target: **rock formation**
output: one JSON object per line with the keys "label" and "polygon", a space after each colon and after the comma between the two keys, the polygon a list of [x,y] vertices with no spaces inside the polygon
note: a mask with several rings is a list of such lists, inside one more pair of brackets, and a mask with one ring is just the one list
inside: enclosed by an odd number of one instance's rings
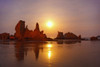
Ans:
{"label": "rock formation", "polygon": [[15,29],[16,30],[15,37],[19,40],[29,40],[40,41],[44,41],[48,38],[47,37],[44,33],[43,35],[43,31],[40,31],[39,26],[39,25],[40,24],[36,23],[36,27],[34,31],[28,29],[28,26],[25,27],[25,21],[20,20],[16,26]]}
{"label": "rock formation", "polygon": [[81,35],[80,34],[78,38],[81,39],[82,39]]}
{"label": "rock formation", "polygon": [[98,38],[94,36],[89,38],[91,39],[89,40],[98,40]]}
{"label": "rock formation", "polygon": [[0,40],[5,40],[9,39],[10,34],[8,33],[3,33],[1,34],[0,35]]}
{"label": "rock formation", "polygon": [[58,32],[58,34],[56,38],[57,39],[64,39],[64,37],[63,32]]}
{"label": "rock formation", "polygon": [[20,20],[16,26],[15,29],[16,32],[15,35],[18,40],[23,40],[24,39],[25,27],[25,21]]}
{"label": "rock formation", "polygon": [[66,38],[64,39],[78,39],[78,36],[70,32],[66,33],[65,33],[64,37]]}
{"label": "rock formation", "polygon": [[70,32],[63,34],[63,32],[58,32],[58,34],[56,38],[57,39],[81,39],[81,35],[78,36]]}
{"label": "rock formation", "polygon": [[36,23],[36,27],[34,31],[36,31],[40,32],[39,25],[40,24]]}

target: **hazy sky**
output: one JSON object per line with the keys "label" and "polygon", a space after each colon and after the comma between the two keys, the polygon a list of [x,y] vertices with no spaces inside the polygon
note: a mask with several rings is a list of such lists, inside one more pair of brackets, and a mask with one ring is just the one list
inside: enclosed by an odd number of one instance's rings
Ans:
{"label": "hazy sky", "polygon": [[[56,35],[58,31],[67,32],[72,32],[78,35],[80,34],[84,37],[96,35],[100,35],[100,0],[0,0],[0,33],[6,32],[11,33],[13,34],[15,31],[15,26],[19,20],[23,20],[26,21],[26,25],[28,25],[29,29],[34,30],[35,24],[37,22],[39,22],[41,30],[45,30],[44,31],[48,36],[52,37],[56,37]],[[51,28],[46,27],[46,25],[45,25],[47,21],[52,21],[54,24],[55,25]]]}

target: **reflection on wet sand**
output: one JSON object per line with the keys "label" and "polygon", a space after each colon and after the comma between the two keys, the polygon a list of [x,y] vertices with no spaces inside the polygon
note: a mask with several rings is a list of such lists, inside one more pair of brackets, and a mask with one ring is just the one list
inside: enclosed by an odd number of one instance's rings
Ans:
{"label": "reflection on wet sand", "polygon": [[[43,47],[39,47],[42,46],[43,46],[44,43],[40,42],[42,43],[36,42],[32,43],[34,44],[30,43],[18,42],[17,42],[15,46],[15,54],[18,61],[24,60],[24,56],[27,56],[28,49],[29,51],[30,49],[33,50],[34,51],[36,60],[38,60],[39,54],[39,52],[40,48],[43,52]],[[30,47],[31,47],[32,48],[30,48]]]}

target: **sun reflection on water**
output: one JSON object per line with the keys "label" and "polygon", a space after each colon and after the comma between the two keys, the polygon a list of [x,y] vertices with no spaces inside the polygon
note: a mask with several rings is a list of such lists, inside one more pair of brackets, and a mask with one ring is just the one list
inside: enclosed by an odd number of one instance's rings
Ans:
{"label": "sun reflection on water", "polygon": [[48,66],[51,67],[51,62],[52,52],[51,48],[54,46],[51,44],[47,44],[48,54],[47,52],[48,56],[48,62],[49,62]]}
{"label": "sun reflection on water", "polygon": [[51,51],[48,51],[48,59],[52,58],[51,57]]}
{"label": "sun reflection on water", "polygon": [[48,50],[48,59],[50,59],[52,54],[51,47],[52,49],[52,44],[47,44]]}
{"label": "sun reflection on water", "polygon": [[52,44],[47,44],[47,47],[50,48],[52,47]]}

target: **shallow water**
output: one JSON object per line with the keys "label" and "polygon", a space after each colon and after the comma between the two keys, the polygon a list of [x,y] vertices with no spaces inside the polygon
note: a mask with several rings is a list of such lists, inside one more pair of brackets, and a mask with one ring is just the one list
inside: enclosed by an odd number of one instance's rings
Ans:
{"label": "shallow water", "polygon": [[100,67],[100,41],[80,41],[82,42],[78,41],[49,41],[47,42],[1,42],[0,45],[0,67]]}

